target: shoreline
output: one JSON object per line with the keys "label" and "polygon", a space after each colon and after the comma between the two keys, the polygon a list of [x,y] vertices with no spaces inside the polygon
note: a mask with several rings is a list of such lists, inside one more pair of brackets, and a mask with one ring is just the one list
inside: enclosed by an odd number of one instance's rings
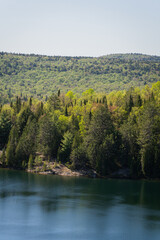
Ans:
{"label": "shoreline", "polygon": [[53,175],[66,176],[83,177],[90,177],[92,178],[99,177],[97,173],[93,170],[92,169],[82,170],[72,170],[63,164],[56,163],[56,165],[55,166],[55,162],[50,162],[46,165],[46,169],[43,169],[43,166],[35,166],[35,168],[33,169],[27,169],[26,172],[38,174],[43,175]]}
{"label": "shoreline", "polygon": [[97,178],[101,178],[94,170],[90,169],[72,170],[63,164],[61,162],[60,164],[56,162],[49,162],[45,161],[45,166],[44,163],[40,165],[36,165],[31,169],[14,168],[6,167],[2,167],[1,163],[0,165],[0,169],[7,169],[24,171],[28,173],[32,173],[42,175],[55,175],[73,177],[71,176],[78,177],[84,177]]}
{"label": "shoreline", "polygon": [[112,179],[131,180],[137,180],[160,181],[160,178],[152,178],[138,177],[134,177],[130,175],[130,172],[128,168],[120,169],[108,175],[104,176],[99,175],[95,170],[91,169],[72,170],[65,165],[61,163],[58,163],[54,161],[50,162],[51,161],[42,161],[40,165],[35,165],[30,169],[15,168],[3,167],[1,163],[0,164],[0,169],[17,170],[24,171],[24,172],[36,174],[41,175],[54,175],[70,177],[84,177],[91,178],[108,179]]}
{"label": "shoreline", "polygon": [[101,176],[97,174],[94,170],[77,170],[73,171],[66,167],[69,171],[69,172],[54,171],[48,170],[44,171],[28,170],[30,169],[25,170],[16,168],[2,167],[0,165],[0,169],[23,171],[23,172],[35,174],[40,175],[55,175],[65,177],[83,177],[90,178],[105,179],[130,180],[138,180],[155,181],[160,181],[160,178],[147,178],[143,177],[141,178],[137,178],[129,176],[128,177],[118,176],[114,176],[110,175],[106,176]]}

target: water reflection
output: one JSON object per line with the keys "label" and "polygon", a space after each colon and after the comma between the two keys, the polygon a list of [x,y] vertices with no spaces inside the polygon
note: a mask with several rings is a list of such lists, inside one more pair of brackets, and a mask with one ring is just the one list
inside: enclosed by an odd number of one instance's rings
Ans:
{"label": "water reflection", "polygon": [[[155,240],[159,240],[160,228],[160,211],[159,192],[160,182],[137,181],[93,179],[70,177],[46,176],[42,176],[16,171],[0,170],[0,218],[1,216],[0,231],[2,227],[2,237],[6,236],[8,227],[12,233],[15,227],[19,233],[20,226],[26,234],[26,238],[35,239],[67,239],[108,239],[112,240],[121,239],[136,239],[147,240],[151,238]],[[13,233],[11,239],[19,239],[15,232],[15,238]],[[39,236],[38,228],[41,233]]]}
{"label": "water reflection", "polygon": [[0,170],[0,198],[5,198],[14,196],[31,197],[37,196],[41,199],[40,203],[43,207],[48,204],[49,205],[54,205],[58,200],[63,207],[67,206],[67,202],[72,203],[72,206],[79,205],[91,208],[99,208],[110,207],[118,204],[125,204],[137,206],[150,208],[151,209],[160,210],[160,201],[156,200],[160,198],[159,186],[160,188],[160,182],[121,180],[88,179],[88,178],[65,177],[53,176],[41,176],[33,174],[28,174],[23,172],[17,171]]}

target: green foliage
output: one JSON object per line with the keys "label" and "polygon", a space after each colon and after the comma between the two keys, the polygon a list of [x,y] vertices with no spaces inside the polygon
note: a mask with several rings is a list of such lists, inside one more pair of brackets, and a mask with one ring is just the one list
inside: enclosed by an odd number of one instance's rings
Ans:
{"label": "green foliage", "polygon": [[48,99],[49,111],[51,111],[55,110],[60,109],[60,101],[59,97],[55,94],[52,94],[50,98]]}
{"label": "green foliage", "polygon": [[22,161],[26,163],[26,167],[30,154],[34,154],[35,150],[35,146],[37,131],[38,128],[37,123],[35,119],[31,120],[29,119],[26,126],[25,127],[17,145],[15,153],[15,158],[16,156],[17,161],[22,162]]}
{"label": "green foliage", "polygon": [[34,155],[30,154],[28,164],[28,169],[31,170],[32,170],[34,165],[33,166],[34,162],[33,156]]}
{"label": "green foliage", "polygon": [[43,165],[42,160],[43,159],[39,156],[36,156],[34,161],[36,166],[42,166]]}
{"label": "green foliage", "polygon": [[130,114],[129,118],[121,125],[120,131],[122,135],[123,144],[122,145],[122,164],[127,167],[129,167],[131,171],[131,175],[134,177],[140,177],[142,174],[140,159],[140,147],[138,143],[139,130],[138,125],[136,120],[136,116],[134,114]]}
{"label": "green foliage", "polygon": [[103,106],[99,106],[94,115],[89,128],[88,133],[84,141],[86,142],[88,157],[90,161],[92,167],[97,170],[97,171],[103,175],[107,174],[111,171],[112,167],[114,164],[114,143],[115,145],[114,136],[114,127],[111,118],[110,114],[107,109]]}
{"label": "green foliage", "polygon": [[73,149],[70,155],[71,167],[73,169],[86,169],[87,166],[88,168],[89,163],[86,153],[85,147],[84,145],[80,145],[79,147]]}
{"label": "green foliage", "polygon": [[112,55],[95,58],[89,57],[69,57],[32,55],[3,53],[0,53],[0,78],[1,84],[0,91],[1,89],[0,102],[5,103],[10,103],[17,96],[21,95],[16,104],[17,112],[20,111],[20,101],[26,101],[29,99],[31,106],[32,102],[30,97],[35,97],[41,100],[47,100],[47,96],[51,96],[52,92],[59,96],[63,95],[59,91],[66,93],[69,91],[68,96],[70,100],[73,98],[73,93],[81,93],[85,91],[85,94],[94,95],[93,89],[99,92],[109,92],[115,90],[129,89],[130,87],[143,86],[147,84],[151,84],[160,80],[160,57],[134,54]]}
{"label": "green foliage", "polygon": [[47,169],[47,165],[45,161],[44,162],[42,168],[43,171],[45,172]]}
{"label": "green foliage", "polygon": [[9,135],[11,129],[12,123],[11,111],[9,109],[5,109],[1,111],[0,116],[0,147],[2,148],[7,144]]}
{"label": "green foliage", "polygon": [[[120,169],[129,168],[132,177],[160,178],[160,83],[155,83],[152,87],[146,86],[142,89],[138,88],[131,88],[127,91],[115,91],[107,95],[94,92],[92,89],[87,90],[79,97],[70,92],[66,95],[62,94],[52,94],[46,103],[33,98],[27,102],[18,97],[12,105],[6,104],[0,107],[0,150],[3,150],[1,157],[1,164],[8,167],[25,169],[26,168],[30,169],[38,167],[37,169],[46,171],[47,168],[45,160],[50,161],[58,161],[73,169],[92,169],[102,176],[110,175]],[[17,103],[20,106],[18,110]]]}
{"label": "green foliage", "polygon": [[71,100],[72,100],[74,96],[72,91],[68,91],[70,92],[67,92],[66,97],[67,97]]}
{"label": "green foliage", "polygon": [[19,112],[17,120],[17,124],[19,131],[19,135],[21,135],[23,131],[23,130],[25,127],[27,122],[30,115],[32,115],[32,113],[29,107],[28,106],[24,108]]}
{"label": "green foliage", "polygon": [[15,151],[18,143],[19,137],[18,130],[16,125],[14,125],[11,130],[10,132],[9,139],[6,150],[6,165],[10,167],[18,167],[19,169],[20,165],[18,161],[17,163],[17,160],[15,156]]}
{"label": "green foliage", "polygon": [[139,126],[140,132],[138,140],[141,148],[141,162],[143,174],[146,176],[151,177],[153,176],[158,177],[160,176],[160,124],[160,110],[159,106],[155,106],[155,102],[148,102],[143,110],[139,119]]}
{"label": "green foliage", "polygon": [[52,156],[56,157],[60,141],[60,136],[56,123],[52,121],[51,117],[48,115],[44,115],[46,116],[42,116],[39,121],[39,127],[37,139],[37,147],[38,151],[46,156]]}
{"label": "green foliage", "polygon": [[72,144],[73,140],[73,137],[72,132],[71,134],[68,130],[64,135],[62,141],[61,139],[61,143],[58,154],[58,160],[62,162],[68,162],[69,160],[70,155],[71,151]]}

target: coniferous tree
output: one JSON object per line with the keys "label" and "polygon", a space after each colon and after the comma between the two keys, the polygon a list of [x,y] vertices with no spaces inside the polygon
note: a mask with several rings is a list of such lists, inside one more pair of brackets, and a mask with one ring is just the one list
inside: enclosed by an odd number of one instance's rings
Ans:
{"label": "coniferous tree", "polygon": [[58,97],[60,97],[60,88],[58,91]]}
{"label": "coniferous tree", "polygon": [[34,163],[33,155],[31,154],[30,153],[28,164],[28,169],[31,170],[33,169]]}
{"label": "coniferous tree", "polygon": [[29,103],[30,108],[32,105],[32,98],[30,96]]}
{"label": "coniferous tree", "polygon": [[114,160],[116,151],[115,152],[114,145],[115,143],[114,128],[110,115],[108,111],[104,106],[100,106],[96,111],[93,117],[86,137],[84,141],[85,141],[88,157],[90,161],[92,167],[94,168],[100,173],[104,175],[108,174],[115,166],[115,164]]}
{"label": "coniferous tree", "polygon": [[143,110],[142,114],[139,119],[139,127],[140,131],[139,138],[138,140],[141,148],[141,162],[143,174],[147,177],[160,177],[160,139],[160,111],[159,107],[155,106],[154,102],[147,102]]}
{"label": "coniferous tree", "polygon": [[92,117],[92,113],[90,109],[89,116],[89,121],[91,121]]}
{"label": "coniferous tree", "polygon": [[132,95],[130,95],[128,108],[129,108],[129,112],[131,112],[133,105],[134,107],[133,99]]}
{"label": "coniferous tree", "polygon": [[0,116],[0,148],[3,148],[7,143],[11,128],[12,127],[12,123],[11,112],[6,110],[2,110]]}
{"label": "coniferous tree", "polygon": [[41,110],[43,110],[43,102],[41,102]]}
{"label": "coniferous tree", "polygon": [[18,143],[19,138],[18,129],[16,125],[14,125],[11,130],[9,137],[9,139],[6,150],[6,165],[10,167],[14,167],[16,168],[20,167],[18,163],[16,162],[15,153],[16,148]]}
{"label": "coniferous tree", "polygon": [[67,105],[65,107],[65,116],[68,116],[68,112]]}
{"label": "coniferous tree", "polygon": [[58,127],[56,124],[56,122],[52,121],[51,117],[46,115],[47,116],[42,116],[39,120],[39,126],[37,138],[37,151],[38,151],[44,155],[50,157],[56,157],[57,155],[58,148],[60,143],[60,135]]}
{"label": "coniferous tree", "polygon": [[68,162],[69,160],[70,155],[71,151],[72,144],[73,140],[73,136],[71,132],[69,132],[69,131],[65,133],[62,140],[61,141],[60,147],[58,153],[58,160],[64,162]]}
{"label": "coniferous tree", "polygon": [[129,168],[132,176],[137,177],[143,176],[142,175],[140,157],[140,147],[138,143],[139,131],[138,125],[134,115],[130,115],[128,119],[121,125],[120,130],[122,137],[122,161],[122,165]]}
{"label": "coniferous tree", "polygon": [[16,113],[19,113],[21,109],[21,100],[17,95],[16,100],[15,107]]}
{"label": "coniferous tree", "polygon": [[26,125],[18,142],[15,152],[15,157],[20,166],[22,163],[23,162],[25,167],[26,166],[27,166],[28,161],[30,154],[34,155],[36,150],[36,139],[38,126],[37,125],[36,119],[32,119],[32,116],[30,116]]}
{"label": "coniferous tree", "polygon": [[142,105],[142,100],[140,95],[138,95],[138,98],[137,103],[138,107],[141,107]]}

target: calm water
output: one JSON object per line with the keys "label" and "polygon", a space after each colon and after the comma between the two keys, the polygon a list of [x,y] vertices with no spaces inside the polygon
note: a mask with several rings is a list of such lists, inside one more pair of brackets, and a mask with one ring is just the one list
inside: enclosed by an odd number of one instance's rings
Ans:
{"label": "calm water", "polygon": [[62,240],[117,240],[160,240],[160,182],[135,181],[91,179],[81,178],[50,176],[40,176],[17,171],[5,170],[0,170],[0,239],[5,240],[22,240],[35,239],[51,240],[49,239]]}

